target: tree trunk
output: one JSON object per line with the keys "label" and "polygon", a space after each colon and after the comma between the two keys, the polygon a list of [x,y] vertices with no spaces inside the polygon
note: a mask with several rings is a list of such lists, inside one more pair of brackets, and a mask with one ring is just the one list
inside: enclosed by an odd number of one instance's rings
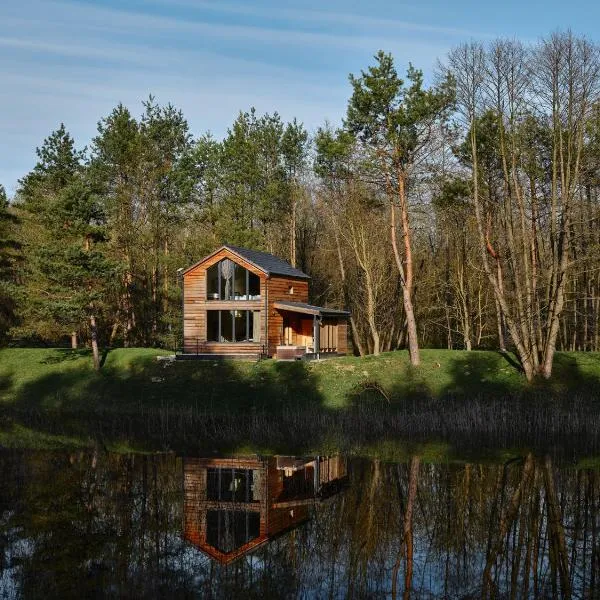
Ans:
{"label": "tree trunk", "polygon": [[[339,228],[337,223],[333,217],[332,218],[333,228],[341,280],[345,306],[347,310],[350,306],[350,297],[346,275],[346,269],[339,236]],[[353,348],[358,351],[360,356],[364,356],[366,352],[361,341],[355,319],[351,315],[350,320]]]}
{"label": "tree trunk", "polygon": [[118,317],[117,317],[114,322],[112,327],[108,345],[110,347],[114,346],[114,341],[115,341],[119,326],[119,322]]}
{"label": "tree trunk", "polygon": [[548,525],[549,531],[549,545],[554,554],[557,565],[559,575],[561,592],[561,598],[567,599],[571,597],[571,582],[567,548],[565,538],[565,532],[563,524],[560,504],[556,490],[553,473],[553,466],[550,457],[546,456],[544,463],[544,484],[546,493]]}
{"label": "tree trunk", "polygon": [[297,232],[296,234],[297,226],[297,190],[294,182],[292,189],[292,205],[290,229],[290,264],[295,268],[297,265]]}
{"label": "tree trunk", "polygon": [[97,337],[97,328],[95,316],[92,314],[90,318],[91,345],[93,357],[93,364],[96,371],[100,371],[100,360],[98,344]]}
{"label": "tree trunk", "polygon": [[403,529],[406,551],[405,587],[403,596],[404,600],[409,600],[412,589],[413,568],[414,556],[413,531],[413,517],[414,507],[416,500],[420,459],[416,455],[411,458],[408,492],[407,503]]}
{"label": "tree trunk", "polygon": [[412,300],[408,289],[404,288],[403,291],[404,309],[406,314],[407,330],[408,346],[411,365],[416,366],[420,365],[420,354],[417,333],[417,326],[413,308]]}
{"label": "tree trunk", "polygon": [[398,182],[399,187],[398,194],[400,203],[402,230],[404,242],[404,265],[399,250],[397,241],[395,205],[392,199],[390,203],[390,229],[392,245],[396,262],[400,275],[403,294],[403,303],[406,316],[409,353],[411,365],[416,366],[420,365],[420,356],[417,332],[417,328],[412,299],[413,273],[412,246],[412,233],[410,228],[407,201],[405,187],[405,173],[399,173]]}

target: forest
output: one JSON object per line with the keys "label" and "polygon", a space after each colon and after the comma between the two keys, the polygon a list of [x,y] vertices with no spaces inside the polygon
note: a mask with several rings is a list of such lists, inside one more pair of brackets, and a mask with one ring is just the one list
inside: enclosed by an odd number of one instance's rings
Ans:
{"label": "forest", "polygon": [[176,349],[181,343],[181,283],[177,273],[225,243],[265,250],[283,258],[312,276],[312,302],[351,311],[351,345],[358,356],[406,347],[413,365],[420,364],[420,348],[491,349],[514,352],[527,379],[551,376],[555,350],[600,351],[600,47],[570,32],[556,32],[533,44],[504,39],[483,43],[474,41],[455,47],[428,78],[416,66],[399,73],[394,57],[380,50],[370,65],[349,76],[348,101],[344,122],[308,132],[299,120],[286,121],[276,112],[241,111],[222,140],[207,133],[192,134],[182,110],[149,97],[136,115],[121,103],[98,121],[97,134],[86,146],[73,138],[62,123],[39,144],[36,164],[20,180],[15,195],[9,199],[0,185],[0,344],[7,346],[140,346]]}

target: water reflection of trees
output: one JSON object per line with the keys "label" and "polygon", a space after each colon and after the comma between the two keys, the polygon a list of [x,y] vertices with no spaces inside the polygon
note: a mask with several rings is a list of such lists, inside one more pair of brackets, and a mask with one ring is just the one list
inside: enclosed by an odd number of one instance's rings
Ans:
{"label": "water reflection of trees", "polygon": [[47,453],[0,454],[0,587],[17,597],[34,598],[176,596],[282,598],[434,598],[600,598],[600,471],[556,467],[550,458],[527,457],[504,464],[426,464],[415,458],[402,465],[357,459],[349,462],[349,485],[338,494],[312,507],[310,520],[254,551],[222,566],[185,541],[182,532],[183,515],[182,460],[172,456],[141,456]]}
{"label": "water reflection of trees", "polygon": [[[348,596],[361,597],[372,595],[405,595],[410,584],[415,597],[429,597],[540,598],[597,597],[599,572],[598,495],[599,471],[555,470],[550,457],[539,461],[528,455],[523,460],[504,465],[422,465],[418,470],[417,492],[412,519],[408,518],[416,460],[404,465],[382,465],[363,463],[352,471],[358,485],[351,483],[344,503],[348,510],[341,520],[350,523],[344,530],[348,555],[343,571],[348,573]],[[351,525],[354,513],[360,522]]]}

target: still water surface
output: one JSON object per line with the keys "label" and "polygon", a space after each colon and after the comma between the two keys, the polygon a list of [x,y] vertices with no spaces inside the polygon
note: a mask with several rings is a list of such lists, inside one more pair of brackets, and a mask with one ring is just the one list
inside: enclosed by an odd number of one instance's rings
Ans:
{"label": "still water surface", "polygon": [[600,470],[554,464],[550,458],[527,456],[502,464],[428,464],[416,457],[402,463],[331,456],[250,456],[230,458],[163,455],[123,455],[94,452],[1,451],[0,462],[0,599],[9,598],[450,598],[600,598]]}

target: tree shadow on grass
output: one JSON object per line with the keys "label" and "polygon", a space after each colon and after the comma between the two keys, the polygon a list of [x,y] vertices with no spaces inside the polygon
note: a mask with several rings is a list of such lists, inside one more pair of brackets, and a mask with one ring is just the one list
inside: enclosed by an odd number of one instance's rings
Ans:
{"label": "tree shadow on grass", "polygon": [[231,450],[251,446],[282,450],[292,446],[305,450],[316,447],[326,430],[325,423],[321,428],[309,426],[316,420],[311,417],[326,411],[313,374],[305,363],[278,363],[271,361],[256,364],[227,361],[162,363],[143,357],[131,362],[127,370],[120,370],[114,366],[96,374],[88,367],[48,374],[22,386],[9,410],[13,422],[41,433],[95,439],[105,444],[113,443],[148,449],[177,448],[182,451],[192,448]]}
{"label": "tree shadow on grass", "polygon": [[[456,351],[450,358],[446,357],[444,365],[434,361],[424,361],[423,367],[414,367],[409,364],[403,366],[391,384],[384,386],[374,380],[369,379],[356,385],[350,394],[353,404],[369,399],[386,400],[390,403],[413,403],[433,399],[442,400],[449,397],[470,397],[480,395],[504,396],[517,390],[522,383],[516,373],[515,361],[511,356],[500,353]],[[424,368],[427,362],[428,369]]]}
{"label": "tree shadow on grass", "polygon": [[552,381],[540,380],[527,385],[522,374],[516,373],[510,355],[479,352],[458,352],[447,357],[438,382],[432,381],[435,375],[431,370],[406,368],[392,384],[381,390],[369,383],[353,392],[352,410],[371,412],[367,419],[376,433],[379,445],[402,438],[406,443],[443,443],[450,454],[461,451],[489,453],[490,449],[526,447],[544,452],[556,448],[566,448],[575,452],[596,452],[600,447],[600,381],[591,365],[582,371],[580,357],[558,354]]}
{"label": "tree shadow on grass", "polygon": [[[446,385],[440,394],[441,398],[456,397],[470,398],[483,397],[503,397],[517,393],[521,384],[520,377],[520,367],[513,357],[507,353],[484,353],[474,351],[462,353],[451,358],[449,367],[450,383]],[[519,377],[515,379],[515,371],[519,372]]]}
{"label": "tree shadow on grass", "polygon": [[107,348],[103,350],[103,351],[100,358],[100,368],[102,368],[104,367],[110,351],[112,349],[108,348]]}
{"label": "tree shadow on grass", "polygon": [[40,361],[43,364],[51,365],[52,364],[57,364],[76,361],[80,359],[91,355],[90,351],[86,349],[54,349],[52,355],[47,357]]}
{"label": "tree shadow on grass", "polygon": [[[88,365],[46,375],[24,385],[18,392],[11,408],[13,422],[48,435],[73,436],[111,446],[149,450],[174,449],[181,453],[234,452],[250,449],[273,453],[296,454],[323,449],[338,450],[363,448],[387,442],[441,440],[450,447],[475,446],[484,442],[505,447],[530,440],[543,443],[566,427],[572,439],[599,438],[600,410],[588,416],[583,405],[557,404],[553,399],[549,408],[524,400],[523,385],[502,354],[466,352],[454,354],[444,368],[445,384],[435,398],[426,378],[432,374],[409,367],[383,391],[363,382],[350,392],[344,409],[328,408],[315,371],[307,363],[213,361],[159,362],[149,353],[119,361],[108,360],[101,373],[94,373]],[[598,389],[598,380],[580,370],[576,360],[567,356],[559,360],[556,373],[589,389]],[[553,398],[544,387],[542,395]],[[540,393],[534,385],[531,394]]]}
{"label": "tree shadow on grass", "polygon": [[600,403],[600,355],[593,353],[578,353],[577,358],[571,353],[562,352],[555,355],[552,378],[548,380],[541,378],[536,379],[531,387],[533,393],[540,395],[545,394],[554,398],[565,399],[575,396],[584,397],[590,401]]}
{"label": "tree shadow on grass", "polygon": [[89,404],[90,389],[94,375],[85,365],[65,371],[47,374],[39,378],[22,385],[16,394],[16,398],[10,403],[10,407],[18,410],[41,411],[48,409],[77,409]]}
{"label": "tree shadow on grass", "polygon": [[14,376],[12,372],[8,373],[0,374],[0,396],[4,392],[8,391],[12,388]]}

